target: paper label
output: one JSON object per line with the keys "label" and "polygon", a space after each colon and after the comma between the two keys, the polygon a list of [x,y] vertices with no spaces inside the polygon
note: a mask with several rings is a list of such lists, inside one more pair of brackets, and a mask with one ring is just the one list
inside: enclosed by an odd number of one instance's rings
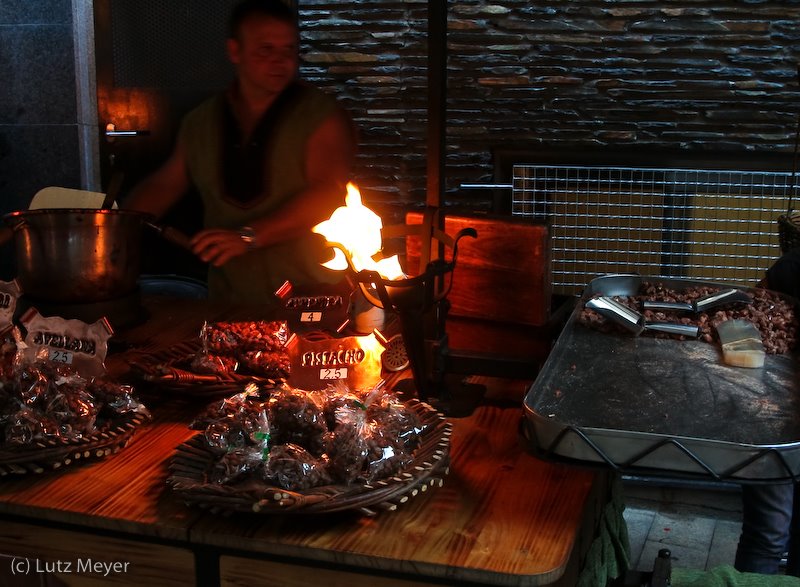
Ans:
{"label": "paper label", "polygon": [[105,374],[104,362],[107,352],[107,341],[114,332],[105,317],[91,324],[77,320],[58,317],[43,317],[35,308],[31,308],[19,319],[27,331],[24,341],[26,345],[25,354],[30,361],[45,357],[51,362],[71,365],[81,376],[100,376]]}

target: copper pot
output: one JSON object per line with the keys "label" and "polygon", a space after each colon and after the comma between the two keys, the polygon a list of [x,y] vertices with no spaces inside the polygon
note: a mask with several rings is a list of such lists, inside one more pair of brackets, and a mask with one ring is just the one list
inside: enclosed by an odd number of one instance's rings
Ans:
{"label": "copper pot", "polygon": [[63,303],[86,303],[110,300],[128,295],[136,289],[140,268],[142,229],[150,219],[149,215],[129,210],[81,209],[39,209],[13,212],[4,216],[4,220],[13,232],[17,269],[17,280],[25,295],[43,301]]}

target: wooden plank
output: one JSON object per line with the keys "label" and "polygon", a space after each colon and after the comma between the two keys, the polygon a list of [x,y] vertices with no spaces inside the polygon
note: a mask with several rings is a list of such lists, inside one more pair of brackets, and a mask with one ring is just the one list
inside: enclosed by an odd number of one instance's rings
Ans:
{"label": "wooden plank", "polygon": [[234,519],[206,515],[192,529],[193,540],[213,546],[365,569],[379,576],[394,573],[418,575],[422,581],[469,581],[490,585],[546,585],[557,581],[578,560],[572,560],[573,546],[587,520],[584,516],[596,478],[594,473],[538,461],[522,451],[515,433],[520,417],[519,410],[482,406],[471,416],[454,420],[451,469],[442,487],[433,488],[394,510],[369,519],[355,512],[324,516],[238,516]]}
{"label": "wooden plank", "polygon": [[446,331],[448,335],[448,347],[455,350],[507,357],[511,359],[523,359],[536,360],[543,364],[550,352],[555,334],[545,327],[540,327],[483,321],[457,316],[449,316],[446,325]]}
{"label": "wooden plank", "polygon": [[[508,217],[473,217],[449,215],[445,219],[445,232],[452,237],[461,229],[469,227],[475,228],[478,234],[477,240],[467,237],[461,239],[458,245],[458,255],[453,277],[453,286],[448,297],[453,315],[537,326],[546,324],[549,317],[552,293],[550,267],[549,225]],[[411,275],[418,275],[421,241],[419,237],[411,235],[406,238],[406,270]],[[407,215],[407,224],[416,225],[422,223],[422,213],[412,212]],[[448,260],[453,251],[446,251]]]}
{"label": "wooden plank", "polygon": [[[76,462],[56,471],[20,477],[7,476],[3,479],[0,511],[64,523],[80,524],[96,528],[148,534],[164,538],[186,539],[191,521],[199,515],[170,495],[166,489],[166,460],[172,453],[175,447],[193,434],[188,428],[183,410],[174,408],[154,410],[156,419],[135,433],[131,443],[119,452],[101,460],[84,463]],[[200,407],[196,406],[191,410],[198,411]]]}
{"label": "wooden plank", "polygon": [[[0,562],[9,562],[8,566],[0,569],[0,584],[12,584],[10,579],[20,575],[49,583],[54,579],[59,586],[104,587],[110,585],[129,586],[157,585],[161,587],[182,587],[195,584],[195,571],[194,556],[190,550],[135,541],[7,521],[3,521],[0,527],[0,552],[7,557],[17,557],[12,567],[12,559],[0,557]],[[11,574],[12,568],[17,574]],[[4,580],[10,575],[8,582]]]}
{"label": "wooden plank", "polygon": [[259,560],[232,556],[221,556],[220,561],[220,587],[250,587],[254,585],[279,585],[283,587],[306,587],[310,585],[323,585],[327,587],[374,587],[378,584],[382,587],[422,587],[438,585],[422,581],[418,578],[411,579],[391,578],[382,578],[378,581],[374,575],[298,564],[291,564],[274,561]]}

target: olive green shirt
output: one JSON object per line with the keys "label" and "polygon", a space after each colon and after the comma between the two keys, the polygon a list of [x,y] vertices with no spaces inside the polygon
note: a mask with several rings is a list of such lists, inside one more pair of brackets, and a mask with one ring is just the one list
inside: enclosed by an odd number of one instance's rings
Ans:
{"label": "olive green shirt", "polygon": [[[210,98],[185,116],[178,137],[185,151],[190,179],[199,191],[204,205],[204,223],[206,228],[237,229],[273,212],[307,187],[308,183],[305,173],[306,144],[314,131],[340,107],[334,98],[311,86],[296,84],[291,101],[283,106],[279,116],[269,128],[268,147],[264,150],[263,189],[259,196],[246,202],[240,201],[226,193],[223,167],[225,139],[226,94],[220,94]],[[230,260],[222,266],[209,268],[209,298],[237,303],[268,304],[275,302],[274,293],[287,279],[294,285],[337,281],[341,276],[320,266],[320,262],[330,257],[330,251],[325,248],[322,238],[309,230],[308,236],[267,247],[262,247]]]}

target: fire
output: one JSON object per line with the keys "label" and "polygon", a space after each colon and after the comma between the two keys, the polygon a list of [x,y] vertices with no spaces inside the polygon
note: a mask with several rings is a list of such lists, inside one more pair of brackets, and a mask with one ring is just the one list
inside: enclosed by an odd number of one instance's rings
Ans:
{"label": "fire", "polygon": [[384,348],[374,334],[359,337],[359,345],[365,352],[365,358],[362,363],[363,369],[363,379],[366,383],[379,380],[382,367],[382,355]]}
{"label": "fire", "polygon": [[[329,243],[336,243],[344,247],[352,262],[353,266],[357,271],[366,270],[377,271],[384,279],[399,279],[405,277],[399,262],[397,255],[377,260],[373,259],[382,249],[381,230],[383,226],[381,218],[362,203],[360,191],[353,183],[348,183],[344,206],[337,208],[328,219],[313,227],[312,231],[323,235]],[[347,258],[341,250],[336,247],[334,258],[323,265],[329,269],[341,271],[348,268]]]}

